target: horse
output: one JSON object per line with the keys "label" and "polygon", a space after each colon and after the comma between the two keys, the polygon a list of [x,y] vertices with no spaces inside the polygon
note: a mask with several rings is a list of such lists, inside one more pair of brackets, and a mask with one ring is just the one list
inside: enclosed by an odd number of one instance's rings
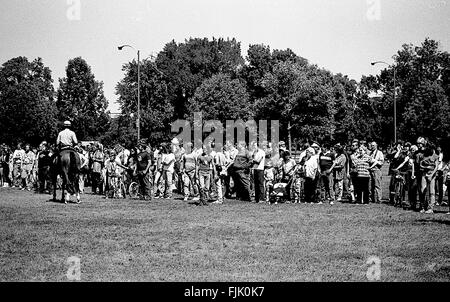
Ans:
{"label": "horse", "polygon": [[[56,155],[53,160],[52,170],[53,197],[53,201],[56,202],[57,178],[59,174],[62,179],[62,190],[61,201],[67,204],[70,200],[70,194],[76,194],[77,203],[80,203],[80,192],[79,183],[80,165],[81,165],[79,156],[74,150],[70,149],[65,149],[60,152],[59,155]],[[65,195],[65,190],[67,191]]]}

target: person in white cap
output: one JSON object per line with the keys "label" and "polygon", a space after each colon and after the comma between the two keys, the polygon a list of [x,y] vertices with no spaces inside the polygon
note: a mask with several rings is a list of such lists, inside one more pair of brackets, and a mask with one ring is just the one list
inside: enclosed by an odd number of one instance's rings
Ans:
{"label": "person in white cap", "polygon": [[75,133],[71,130],[70,129],[71,125],[71,121],[65,121],[63,125],[65,129],[59,133],[57,139],[56,143],[60,151],[61,150],[62,150],[75,147],[78,143],[77,137],[76,137]]}
{"label": "person in white cap", "polygon": [[305,172],[304,193],[305,197],[305,203],[317,203],[317,193],[316,191],[318,182],[317,173],[319,170],[319,164],[318,160],[314,156],[316,152],[313,147],[308,147],[306,150],[305,161],[303,165],[303,169]]}

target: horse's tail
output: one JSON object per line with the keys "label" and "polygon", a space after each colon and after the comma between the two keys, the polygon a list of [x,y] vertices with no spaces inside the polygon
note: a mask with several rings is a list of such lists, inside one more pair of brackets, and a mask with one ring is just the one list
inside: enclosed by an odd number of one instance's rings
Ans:
{"label": "horse's tail", "polygon": [[79,173],[79,167],[77,163],[77,158],[75,152],[70,152],[70,171],[72,171],[72,173],[77,174]]}
{"label": "horse's tail", "polygon": [[70,194],[74,194],[78,192],[79,192],[79,187],[78,176],[80,172],[79,169],[79,158],[77,158],[77,156],[75,152],[69,152],[69,160],[70,160],[67,173],[68,182],[67,183],[67,190]]}

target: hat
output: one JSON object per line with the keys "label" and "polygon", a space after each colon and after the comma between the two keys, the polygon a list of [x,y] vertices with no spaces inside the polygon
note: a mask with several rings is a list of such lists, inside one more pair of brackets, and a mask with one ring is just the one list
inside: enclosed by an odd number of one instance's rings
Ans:
{"label": "hat", "polygon": [[65,125],[63,126],[70,127],[71,126],[71,122],[67,120],[66,121],[65,120],[63,124]]}
{"label": "hat", "polygon": [[316,147],[319,148],[321,147],[316,143],[314,143],[310,146],[314,148]]}
{"label": "hat", "polygon": [[417,140],[417,144],[424,144],[425,145],[426,144],[426,140],[422,137],[419,137]]}
{"label": "hat", "polygon": [[178,145],[179,143],[179,141],[176,137],[172,139],[171,143],[175,145]]}

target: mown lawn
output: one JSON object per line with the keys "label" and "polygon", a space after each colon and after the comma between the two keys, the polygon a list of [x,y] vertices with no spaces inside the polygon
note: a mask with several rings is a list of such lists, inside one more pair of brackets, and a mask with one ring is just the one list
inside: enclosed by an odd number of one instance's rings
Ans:
{"label": "mown lawn", "polygon": [[334,206],[324,205],[295,204],[262,205],[231,201],[224,204],[199,207],[187,204],[178,199],[146,202],[133,200],[107,200],[87,194],[80,205],[48,202],[50,196],[0,188],[0,281],[67,281],[68,257],[77,255],[81,260],[81,281],[338,281],[367,281],[366,273],[370,265],[365,263],[370,256],[377,256],[381,261],[381,281],[450,281],[450,215],[445,214],[447,209],[437,208],[440,213],[432,215],[420,214],[383,205],[361,205],[339,204]]}

